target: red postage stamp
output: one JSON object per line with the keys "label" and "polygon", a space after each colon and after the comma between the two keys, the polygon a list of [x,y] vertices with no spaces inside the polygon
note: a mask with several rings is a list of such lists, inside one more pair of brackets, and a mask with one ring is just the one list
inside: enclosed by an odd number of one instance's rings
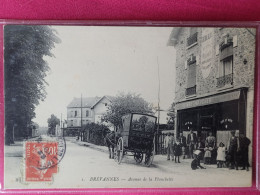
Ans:
{"label": "red postage stamp", "polygon": [[44,181],[52,181],[52,175],[58,171],[58,156],[57,158],[58,152],[58,143],[56,142],[26,142],[25,170],[25,181],[29,182]]}

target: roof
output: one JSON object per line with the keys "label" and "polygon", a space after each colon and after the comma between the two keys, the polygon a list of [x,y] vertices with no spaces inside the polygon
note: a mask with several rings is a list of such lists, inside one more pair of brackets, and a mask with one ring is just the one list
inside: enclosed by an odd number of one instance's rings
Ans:
{"label": "roof", "polygon": [[183,27],[174,27],[171,33],[167,43],[167,46],[176,46],[177,42],[178,44],[178,39],[180,32]]}
{"label": "roof", "polygon": [[92,108],[96,106],[102,99],[107,98],[110,102],[115,98],[112,96],[108,96],[106,95],[102,97],[96,102],[92,105]]}
{"label": "roof", "polygon": [[[102,99],[106,97],[110,102],[115,98],[112,96],[108,96],[106,95],[102,97],[86,97],[82,98],[82,107],[91,108],[92,108],[98,104]],[[69,108],[70,107],[81,107],[81,98],[74,98],[69,104],[67,107]]]}
{"label": "roof", "polygon": [[[101,98],[102,97],[86,97],[82,98],[82,107],[85,107],[90,108],[94,106]],[[81,107],[81,98],[74,98],[69,104],[67,107]]]}

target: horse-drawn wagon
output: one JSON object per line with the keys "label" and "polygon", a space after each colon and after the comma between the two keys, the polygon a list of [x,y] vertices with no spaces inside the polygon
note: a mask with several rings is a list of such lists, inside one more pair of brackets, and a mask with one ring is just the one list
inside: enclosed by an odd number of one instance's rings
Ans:
{"label": "horse-drawn wagon", "polygon": [[118,129],[115,133],[115,138],[114,159],[120,164],[125,155],[130,156],[134,156],[134,158],[137,163],[141,163],[144,158],[144,163],[147,167],[151,165],[154,157],[154,141],[155,135],[156,117],[151,115],[140,113],[132,113],[122,116],[122,128]]}

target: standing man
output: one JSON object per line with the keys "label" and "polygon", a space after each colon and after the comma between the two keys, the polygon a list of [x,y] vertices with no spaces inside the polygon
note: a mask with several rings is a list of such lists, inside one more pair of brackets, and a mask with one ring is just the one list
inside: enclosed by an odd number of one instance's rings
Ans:
{"label": "standing man", "polygon": [[248,149],[251,142],[244,134],[245,133],[240,133],[239,142],[239,151],[241,155],[241,161],[243,168],[240,170],[245,170],[245,168],[248,172],[249,170],[248,153]]}
{"label": "standing man", "polygon": [[184,134],[182,133],[180,133],[180,138],[179,136],[180,143],[182,147],[183,159],[185,159],[185,157],[187,149],[185,148],[187,148],[186,137],[182,135]]}
{"label": "standing man", "polygon": [[230,161],[231,165],[230,169],[234,169],[235,166],[237,171],[238,170],[237,155],[238,150],[239,146],[238,138],[235,135],[235,130],[232,130],[231,132],[231,136],[228,142],[228,150],[230,157]]}
{"label": "standing man", "polygon": [[172,158],[173,161],[174,159],[173,148],[174,142],[174,138],[172,134],[170,133],[168,133],[164,140],[164,147],[167,148],[167,160],[170,160],[170,155]]}
{"label": "standing man", "polygon": [[192,158],[193,160],[193,153],[194,149],[196,149],[197,140],[197,136],[196,135],[191,128],[189,135],[188,133],[187,142],[187,144],[189,148],[189,158]]}

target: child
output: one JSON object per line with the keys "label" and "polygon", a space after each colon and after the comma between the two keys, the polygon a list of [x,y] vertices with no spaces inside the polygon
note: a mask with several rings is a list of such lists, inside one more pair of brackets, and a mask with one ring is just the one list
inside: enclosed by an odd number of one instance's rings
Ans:
{"label": "child", "polygon": [[199,168],[203,169],[207,169],[205,168],[204,167],[200,165],[200,161],[203,157],[202,152],[200,150],[196,150],[194,153],[195,158],[194,159],[191,163],[191,166],[192,170],[195,170]]}
{"label": "child", "polygon": [[226,159],[226,155],[225,154],[226,150],[225,145],[221,142],[220,142],[217,152],[217,168],[222,168],[224,164]]}
{"label": "child", "polygon": [[210,147],[205,147],[204,151],[205,149],[204,160],[205,160],[204,164],[211,164],[211,154],[212,148]]}
{"label": "child", "polygon": [[178,159],[178,164],[179,163],[180,163],[179,157],[181,156],[182,152],[182,143],[181,145],[180,140],[178,137],[175,144],[174,142],[174,149],[175,163],[177,162],[176,160]]}

